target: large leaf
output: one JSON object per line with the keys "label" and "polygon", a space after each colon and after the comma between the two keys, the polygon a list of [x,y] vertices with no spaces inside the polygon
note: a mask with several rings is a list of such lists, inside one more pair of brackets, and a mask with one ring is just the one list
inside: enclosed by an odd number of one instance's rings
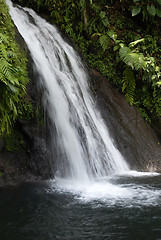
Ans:
{"label": "large leaf", "polygon": [[101,18],[104,18],[106,15],[107,14],[103,11],[101,11],[99,15],[100,15]]}
{"label": "large leaf", "polygon": [[140,39],[139,39],[130,43],[129,46],[132,47],[133,47],[139,43],[144,41],[144,38]]}
{"label": "large leaf", "polygon": [[141,69],[145,69],[146,67],[146,62],[144,58],[143,54],[134,52],[128,47],[122,46],[120,49],[119,54],[122,61],[127,65],[133,69],[137,70]]}
{"label": "large leaf", "polygon": [[132,16],[135,16],[140,13],[141,9],[141,6],[133,6],[132,9]]}
{"label": "large leaf", "polygon": [[149,6],[148,4],[147,9],[148,13],[153,16],[155,16],[156,12],[156,9],[154,5]]}

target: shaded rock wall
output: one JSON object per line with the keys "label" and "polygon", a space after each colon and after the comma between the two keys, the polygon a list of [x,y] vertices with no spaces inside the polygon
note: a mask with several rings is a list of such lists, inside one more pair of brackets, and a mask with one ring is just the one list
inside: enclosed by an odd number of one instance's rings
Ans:
{"label": "shaded rock wall", "polygon": [[95,70],[91,70],[90,73],[93,78],[96,91],[97,104],[100,109],[109,129],[112,138],[114,139],[116,146],[121,152],[132,169],[143,171],[161,171],[161,148],[159,140],[156,136],[153,130],[142,118],[136,107],[131,106],[127,103],[122,95],[115,89],[111,86],[107,79]]}
{"label": "shaded rock wall", "polygon": [[20,44],[21,48],[26,51],[29,59],[28,64],[28,69],[30,82],[27,87],[27,92],[26,97],[27,101],[31,101],[35,110],[37,107],[37,113],[31,120],[18,119],[14,127],[16,131],[20,133],[25,141],[25,147],[17,151],[6,151],[4,146],[6,142],[2,139],[0,139],[0,186],[12,185],[16,185],[22,182],[27,181],[32,181],[43,180],[48,179],[53,177],[51,158],[48,148],[46,138],[47,140],[45,125],[41,124],[40,126],[40,119],[38,119],[37,115],[43,118],[42,114],[41,97],[41,92],[38,86],[38,75],[34,72],[33,63],[29,53],[26,45],[23,39],[16,28],[16,36],[17,40]]}

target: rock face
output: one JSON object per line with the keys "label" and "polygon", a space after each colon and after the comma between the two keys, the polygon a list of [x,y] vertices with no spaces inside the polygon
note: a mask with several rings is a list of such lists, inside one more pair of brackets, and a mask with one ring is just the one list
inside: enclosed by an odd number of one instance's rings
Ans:
{"label": "rock face", "polygon": [[0,186],[12,185],[16,185],[27,181],[31,181],[44,180],[49,179],[53,177],[50,152],[49,152],[46,139],[45,132],[42,131],[42,128],[39,127],[38,122],[33,119],[29,121],[18,120],[16,124],[16,129],[20,132],[23,137],[25,141],[25,148],[11,152],[7,152],[2,146],[0,153]]}
{"label": "rock face", "polygon": [[130,106],[125,100],[123,96],[112,87],[108,81],[108,80],[95,70],[91,70],[90,72],[93,77],[95,86],[98,104],[99,109],[100,109],[109,129],[109,131],[117,147],[123,155],[129,164],[130,168],[134,170],[145,171],[157,171],[161,172],[161,148],[160,143],[154,132],[150,126],[143,120],[140,114],[134,106]]}
{"label": "rock face", "polygon": [[[45,127],[42,123],[41,127],[39,121],[34,115],[33,119],[27,120],[18,119],[15,125],[15,129],[22,135],[25,142],[25,148],[11,152],[7,152],[4,147],[4,142],[0,139],[0,186],[12,185],[16,185],[21,183],[25,181],[31,181],[44,180],[49,179],[53,177],[51,158],[48,148],[46,138],[47,140],[46,134]],[[33,103],[34,106],[37,106],[37,109],[41,109],[41,92],[37,85],[37,77],[36,73],[34,73],[32,65],[32,61],[29,55],[29,66],[28,64],[29,72],[29,77],[31,80],[28,86],[28,92],[26,98]],[[20,37],[19,41],[19,43],[21,39],[21,45],[26,48],[25,44]]]}

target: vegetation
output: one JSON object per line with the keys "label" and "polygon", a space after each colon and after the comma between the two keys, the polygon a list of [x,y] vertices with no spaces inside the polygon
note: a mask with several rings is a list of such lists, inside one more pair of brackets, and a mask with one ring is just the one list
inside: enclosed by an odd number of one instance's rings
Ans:
{"label": "vegetation", "polygon": [[130,105],[134,104],[139,108],[144,118],[150,122],[154,116],[160,118],[161,114],[161,60],[160,56],[161,50],[161,36],[158,30],[161,26],[160,22],[161,18],[161,0],[112,0],[108,1],[102,0],[78,0],[80,1],[68,0],[64,2],[57,0],[29,0],[27,3],[23,0],[19,0],[15,2],[31,7],[40,12],[46,12],[52,22],[58,24],[65,33],[68,34],[81,50],[85,58],[91,67],[95,68],[103,74],[119,89],[124,93],[126,99]]}
{"label": "vegetation", "polygon": [[8,136],[7,134],[4,138],[5,148],[8,152],[14,152],[21,151],[21,150],[26,148],[26,144],[24,139],[22,135],[19,131],[15,130],[13,131]]}
{"label": "vegetation", "polygon": [[[27,1],[21,0],[17,0],[16,2],[32,7],[36,10],[47,14],[53,22],[59,25],[64,32],[70,36],[70,37],[82,51],[85,58],[91,67],[95,68],[103,74],[119,89],[125,94],[125,97],[128,102],[137,106],[140,110],[144,118],[150,122],[153,115],[161,117],[161,69],[160,71],[161,61],[160,55],[161,49],[161,37],[159,32],[161,13],[161,0],[119,0],[115,1],[95,0],[78,0],[80,1],[68,0],[64,2],[57,0],[31,0]],[[23,103],[25,88],[27,83],[26,60],[15,40],[12,23],[8,13],[8,9],[5,4],[4,0],[0,0],[0,57],[1,61],[0,72],[0,91],[1,96],[0,107],[0,123],[1,125],[0,132],[9,132],[12,124],[25,107],[18,107],[19,103]]]}
{"label": "vegetation", "polygon": [[11,130],[14,123],[19,114],[22,114],[19,110],[21,105],[25,105],[25,96],[26,84],[28,83],[27,70],[27,66],[25,53],[20,48],[16,41],[15,36],[14,26],[11,20],[10,16],[8,12],[8,8],[4,0],[0,0],[0,64],[0,122],[0,135],[4,134],[8,134]]}

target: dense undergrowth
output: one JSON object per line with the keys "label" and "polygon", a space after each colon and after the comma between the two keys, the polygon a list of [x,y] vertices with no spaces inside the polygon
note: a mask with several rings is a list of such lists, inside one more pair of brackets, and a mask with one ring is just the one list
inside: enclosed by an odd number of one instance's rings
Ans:
{"label": "dense undergrowth", "polygon": [[4,0],[0,0],[0,135],[4,134],[11,132],[12,127],[17,117],[23,114],[24,105],[26,104],[25,99],[26,86],[28,82],[27,69],[27,61],[26,56],[24,51],[20,50],[20,47],[17,42],[15,36],[15,31],[13,23],[8,12],[8,8]]}
{"label": "dense undergrowth", "polygon": [[0,144],[0,150],[15,151],[22,150],[25,146],[25,142],[21,133],[19,130],[16,130],[15,125],[17,119],[30,119],[33,113],[33,110],[31,102],[27,100],[26,89],[29,81],[27,67],[27,55],[25,51],[17,42],[17,37],[16,30],[10,16],[8,11],[8,7],[5,2],[5,0],[0,0]]}
{"label": "dense undergrowth", "polygon": [[[161,113],[161,90],[160,86],[161,82],[161,60],[160,56],[161,52],[161,38],[159,29],[161,28],[160,20],[161,20],[161,0],[150,0],[146,1],[134,0],[129,1],[125,0],[110,1],[100,0],[81,0],[77,1],[71,0],[64,1],[56,0],[28,0],[27,2],[23,0],[15,0],[14,2],[30,7],[41,13],[45,13],[51,21],[59,26],[63,32],[65,32],[81,50],[83,55],[90,67],[95,68],[108,78],[110,82],[123,92],[127,101],[131,105],[136,105],[144,117],[149,123],[156,118],[160,119]],[[26,58],[24,53],[20,50],[18,45],[15,40],[14,27],[9,15],[8,10],[4,0],[0,0],[0,56],[1,60],[0,75],[0,91],[1,96],[0,107],[0,132],[9,132],[11,126],[19,115],[21,115],[27,105],[24,101],[24,96],[27,82],[28,82],[26,66]],[[29,111],[26,109],[23,116]],[[31,108],[29,103],[29,109]]]}
{"label": "dense undergrowth", "polygon": [[33,8],[37,11],[47,14],[52,22],[57,24],[76,44],[81,50],[90,67],[95,68],[108,78],[110,82],[123,92],[127,101],[131,105],[136,105],[146,120],[150,123],[152,118],[160,118],[161,114],[161,60],[160,56],[161,52],[161,37],[159,29],[161,28],[160,20],[161,20],[161,0],[133,0],[129,1],[125,0],[110,1],[100,0],[81,0],[77,1],[71,0],[64,1],[54,0],[31,0],[27,1],[21,0],[17,0],[16,2]]}

